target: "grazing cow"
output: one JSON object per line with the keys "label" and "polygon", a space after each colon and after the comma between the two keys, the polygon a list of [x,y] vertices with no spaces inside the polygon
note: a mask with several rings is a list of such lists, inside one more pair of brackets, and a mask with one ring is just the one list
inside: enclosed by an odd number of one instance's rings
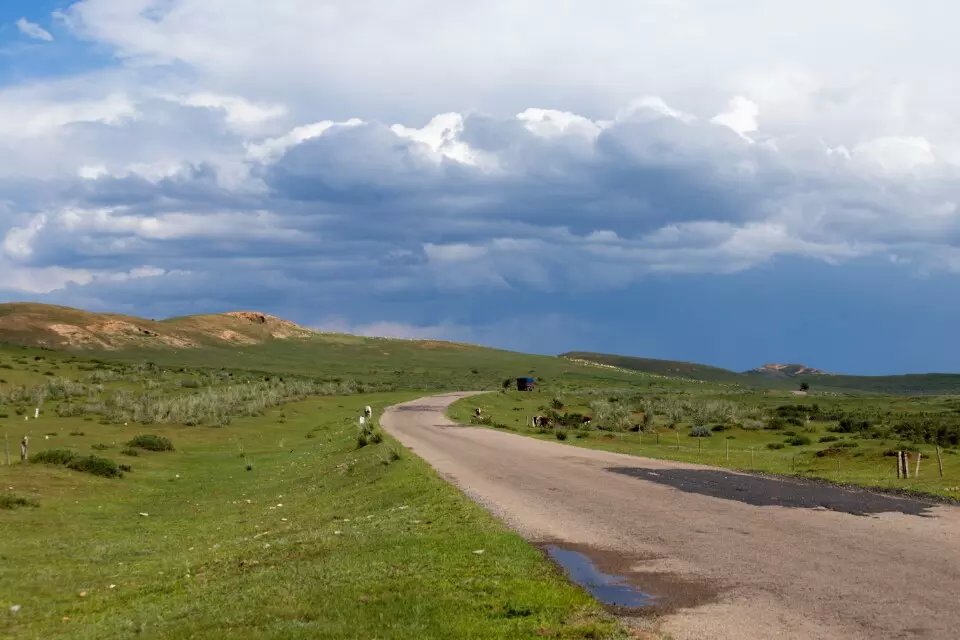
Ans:
{"label": "grazing cow", "polygon": [[482,412],[481,408],[477,407],[474,412],[476,417],[480,417],[482,413]]}
{"label": "grazing cow", "polygon": [[538,427],[548,427],[550,422],[548,417],[544,416],[533,416],[533,426]]}
{"label": "grazing cow", "polygon": [[28,458],[28,453],[29,439],[26,434],[21,441],[20,446],[20,451],[21,461],[26,461]]}
{"label": "grazing cow", "polygon": [[365,406],[364,411],[365,416],[369,418],[370,417],[372,416],[372,407],[368,405],[369,406]]}
{"label": "grazing cow", "polygon": [[581,419],[581,424],[586,425],[586,424],[590,424],[592,422],[592,418],[588,416],[583,416]]}

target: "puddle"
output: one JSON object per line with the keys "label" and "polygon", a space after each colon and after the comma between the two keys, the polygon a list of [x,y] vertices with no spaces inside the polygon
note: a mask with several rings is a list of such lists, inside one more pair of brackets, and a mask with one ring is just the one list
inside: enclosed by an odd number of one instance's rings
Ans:
{"label": "puddle", "polygon": [[545,547],[550,558],[563,567],[570,579],[583,587],[599,601],[611,607],[624,608],[640,608],[653,606],[656,602],[656,597],[639,590],[630,585],[624,577],[605,573],[596,567],[591,559],[582,553],[554,545]]}

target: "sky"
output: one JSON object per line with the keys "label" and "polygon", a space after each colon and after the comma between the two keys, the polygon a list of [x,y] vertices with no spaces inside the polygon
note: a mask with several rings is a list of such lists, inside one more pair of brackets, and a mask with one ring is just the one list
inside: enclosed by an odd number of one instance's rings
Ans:
{"label": "sky", "polygon": [[389,3],[354,0],[4,0],[0,5],[0,301],[31,300],[153,317],[256,308],[320,329],[379,335],[449,339],[540,353],[586,350],[695,361],[742,370],[768,362],[800,362],[830,371],[866,374],[960,370],[960,151],[957,5],[943,0],[812,0],[784,2],[683,0],[409,0]]}

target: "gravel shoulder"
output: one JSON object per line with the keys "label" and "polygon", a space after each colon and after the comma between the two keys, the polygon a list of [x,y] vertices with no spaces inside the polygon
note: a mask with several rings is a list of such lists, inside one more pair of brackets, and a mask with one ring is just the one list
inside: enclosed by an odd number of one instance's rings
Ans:
{"label": "gravel shoulder", "polygon": [[960,585],[960,507],[818,484],[750,475],[716,468],[585,449],[492,430],[458,426],[443,416],[448,405],[467,394],[457,393],[428,397],[389,408],[381,419],[385,429],[437,469],[439,473],[536,545],[559,544],[586,554],[604,571],[623,576],[639,589],[660,599],[652,614],[661,616],[662,630],[677,638],[956,638],[960,623],[957,595]]}

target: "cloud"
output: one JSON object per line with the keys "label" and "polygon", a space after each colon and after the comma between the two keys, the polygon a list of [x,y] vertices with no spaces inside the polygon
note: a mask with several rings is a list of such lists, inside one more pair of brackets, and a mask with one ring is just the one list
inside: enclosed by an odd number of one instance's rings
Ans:
{"label": "cloud", "polygon": [[16,25],[20,33],[32,39],[51,43],[54,39],[50,33],[38,24],[30,21],[22,17],[16,21]]}
{"label": "cloud", "polygon": [[[0,89],[0,265],[5,273],[3,296],[42,292],[48,299],[102,308],[119,305],[157,315],[257,305],[293,308],[304,318],[339,318],[353,330],[480,341],[515,333],[533,345],[539,337],[521,326],[566,300],[621,295],[645,284],[683,278],[730,279],[792,263],[848,271],[875,262],[908,274],[960,273],[960,135],[953,123],[960,101],[948,51],[936,48],[951,21],[856,0],[839,6],[816,0],[804,9],[785,4],[764,12],[683,2],[640,3],[606,0],[590,11],[546,1],[470,3],[423,0],[373,12],[364,4],[322,0],[291,14],[279,3],[226,0],[80,0],[61,15],[65,29],[114,62],[78,73],[11,83]],[[543,330],[576,330],[565,316]],[[828,5],[834,20],[814,19]]]}

